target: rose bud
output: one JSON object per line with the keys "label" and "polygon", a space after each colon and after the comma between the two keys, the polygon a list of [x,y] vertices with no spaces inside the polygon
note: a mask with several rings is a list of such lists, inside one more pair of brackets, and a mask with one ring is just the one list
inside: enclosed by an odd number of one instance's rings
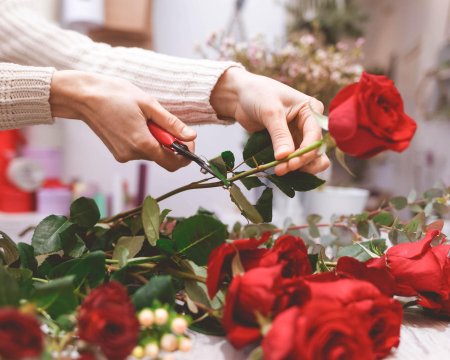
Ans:
{"label": "rose bud", "polygon": [[137,346],[133,349],[132,354],[132,356],[139,359],[143,358],[145,354],[144,350],[142,346]]}
{"label": "rose bud", "polygon": [[178,348],[180,351],[185,352],[189,352],[192,348],[192,340],[188,338],[184,337],[182,337],[179,341]]}
{"label": "rose bud", "polygon": [[168,352],[172,352],[177,350],[177,339],[175,335],[171,334],[164,334],[161,339],[160,343],[161,349]]}
{"label": "rose bud", "polygon": [[154,311],[155,318],[154,319],[154,320],[157,325],[164,325],[167,323],[169,316],[168,311],[162,308],[159,308]]}
{"label": "rose bud", "polygon": [[177,335],[181,335],[185,333],[188,327],[188,323],[187,322],[184,318],[178,317],[174,319],[171,324],[171,329],[173,333]]}
{"label": "rose bud", "polygon": [[138,315],[138,320],[141,326],[145,327],[143,328],[147,328],[151,327],[154,322],[154,318],[155,318],[153,311],[149,309],[143,309]]}
{"label": "rose bud", "polygon": [[156,359],[158,356],[159,352],[159,348],[157,344],[155,343],[150,343],[145,346],[145,355],[149,357],[151,359]]}

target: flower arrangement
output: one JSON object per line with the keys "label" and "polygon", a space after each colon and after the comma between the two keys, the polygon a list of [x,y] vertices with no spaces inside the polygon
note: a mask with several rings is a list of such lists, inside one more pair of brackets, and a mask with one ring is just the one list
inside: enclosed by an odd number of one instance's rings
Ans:
{"label": "flower arrangement", "polygon": [[364,42],[362,38],[349,42],[339,42],[335,45],[324,44],[320,33],[294,33],[289,36],[288,41],[280,46],[271,46],[264,37],[258,36],[246,42],[236,42],[231,38],[213,32],[208,40],[204,49],[198,49],[204,57],[212,56],[224,60],[234,60],[240,62],[251,72],[273,78],[309,95],[321,99],[326,109],[339,89],[358,80],[363,69],[360,63],[362,55],[362,46]]}
{"label": "flower arrangement", "polygon": [[[449,212],[450,189],[445,187],[430,190],[421,196],[395,197],[373,212],[335,218],[329,223],[322,223],[319,216],[311,214],[306,225],[293,225],[281,230],[270,224],[272,212],[272,185],[279,188],[288,196],[320,186],[324,182],[312,175],[298,172],[278,177],[267,171],[281,162],[274,160],[272,145],[266,131],[251,135],[244,149],[242,164],[235,165],[234,155],[228,150],[209,162],[221,181],[206,178],[183,186],[157,198],[148,196],[141,207],[102,220],[95,204],[91,199],[81,198],[72,203],[69,217],[50,215],[36,227],[31,244],[15,243],[1,232],[0,246],[0,357],[8,359],[37,358],[43,354],[56,358],[92,359],[101,356],[111,359],[124,359],[131,354],[135,358],[157,359],[175,350],[187,351],[193,346],[185,330],[225,336],[237,348],[254,345],[253,359],[360,359],[381,359],[399,345],[403,308],[419,307],[440,317],[450,317],[449,244],[442,233],[443,221],[438,219]],[[313,113],[323,128],[329,130],[321,140],[292,154],[282,161],[313,151],[325,151],[336,147],[343,163],[343,152],[362,157],[370,157],[384,150],[404,151],[417,129],[415,122],[405,114],[400,96],[391,81],[385,77],[363,73],[359,82],[345,87],[331,103],[329,118]],[[230,229],[206,209],[188,218],[170,217],[168,209],[160,209],[161,200],[184,191],[214,187],[227,191],[250,224],[236,224]],[[255,205],[250,203],[239,188],[238,182],[248,188],[263,187],[262,195]],[[406,207],[416,214],[412,219],[403,222],[397,213]],[[395,295],[410,297],[402,304]]]}

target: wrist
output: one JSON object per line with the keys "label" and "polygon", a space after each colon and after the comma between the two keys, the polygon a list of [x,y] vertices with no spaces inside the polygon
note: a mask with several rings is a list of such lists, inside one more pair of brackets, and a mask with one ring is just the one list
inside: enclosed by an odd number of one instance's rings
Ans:
{"label": "wrist", "polygon": [[243,83],[248,73],[245,69],[238,67],[230,67],[224,72],[218,80],[211,94],[210,103],[220,119],[235,119],[236,108],[237,106],[241,90],[244,86]]}
{"label": "wrist", "polygon": [[79,119],[84,120],[84,109],[86,106],[86,94],[90,84],[93,82],[93,78],[96,75],[85,72],[69,70],[65,70],[61,71],[57,71],[53,74],[51,86],[49,102],[51,107],[52,116],[57,117],[73,119]]}

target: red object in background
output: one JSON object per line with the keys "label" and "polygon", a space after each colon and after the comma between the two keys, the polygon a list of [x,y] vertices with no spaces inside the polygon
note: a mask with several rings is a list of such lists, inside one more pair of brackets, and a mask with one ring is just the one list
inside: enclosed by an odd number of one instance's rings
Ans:
{"label": "red object in background", "polygon": [[17,154],[18,147],[24,144],[25,140],[22,134],[19,130],[8,130],[4,131],[0,131],[0,211],[12,213],[23,212],[29,212],[34,210],[34,194],[29,192],[24,192],[9,182],[6,175],[7,169],[10,162]]}

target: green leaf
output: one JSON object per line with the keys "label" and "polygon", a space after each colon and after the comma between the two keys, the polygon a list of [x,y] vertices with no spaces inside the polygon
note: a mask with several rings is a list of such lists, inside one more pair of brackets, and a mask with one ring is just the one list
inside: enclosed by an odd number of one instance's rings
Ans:
{"label": "green leaf", "polygon": [[247,177],[239,179],[248,190],[250,190],[257,187],[264,186],[266,185],[256,176],[250,176],[248,177]]}
{"label": "green leaf", "polygon": [[236,184],[232,184],[229,190],[231,199],[237,206],[240,210],[243,216],[244,216],[250,221],[257,224],[263,222],[263,218],[256,208],[250,203],[240,189]]}
{"label": "green leaf", "polygon": [[369,236],[369,222],[365,220],[366,221],[361,221],[357,223],[357,230],[358,234],[365,238],[368,238]]}
{"label": "green leaf", "polygon": [[336,159],[345,171],[346,170],[351,176],[355,177],[354,173],[351,171],[347,164],[345,160],[345,153],[337,147],[335,149],[335,155]]}
{"label": "green leaf", "polygon": [[[374,240],[356,243],[352,245],[339,248],[337,254],[337,258],[341,257],[346,256],[352,257],[362,262],[364,262],[374,257],[376,257],[375,254],[374,249],[378,249],[376,250],[383,253],[386,248],[386,241],[383,239],[374,239]],[[371,253],[374,253],[372,257]]]}
{"label": "green leaf", "polygon": [[159,237],[160,219],[160,210],[157,201],[150,196],[147,196],[143,202],[142,219],[144,231],[151,246],[155,246],[157,241]]}
{"label": "green leaf", "polygon": [[307,220],[308,225],[309,235],[314,238],[319,238],[320,236],[320,232],[317,226],[315,225],[321,220],[321,216],[314,214],[310,214],[312,215],[308,215],[306,220]]}
{"label": "green leaf", "polygon": [[[128,259],[130,259],[136,256],[142,248],[145,238],[144,236],[136,236],[132,237],[124,236],[119,239],[113,253],[112,259],[119,260],[119,265],[122,261],[121,267],[125,265]],[[125,253],[124,248],[126,251]]]}
{"label": "green leaf", "polygon": [[221,153],[221,156],[226,166],[228,171],[230,171],[234,168],[235,162],[235,158],[234,154],[230,151],[225,151]]}
{"label": "green leaf", "polygon": [[225,241],[228,235],[225,225],[215,218],[207,215],[195,215],[184,220],[178,223],[175,228],[172,235],[178,253],[183,254],[190,260],[201,266],[206,265],[210,252]]}
{"label": "green leaf", "polygon": [[69,234],[74,233],[74,224],[68,220],[65,216],[50,215],[39,223],[33,235],[31,243],[35,250],[35,255],[41,255],[53,253],[62,250],[61,237],[67,236]]}
{"label": "green leaf", "polygon": [[357,238],[354,233],[350,228],[342,226],[335,226],[335,225],[330,228],[330,232],[337,237],[335,241],[337,245],[342,246],[347,246],[352,244],[356,239]]}
{"label": "green leaf", "polygon": [[213,172],[216,177],[223,182],[224,185],[229,186],[230,183],[227,178],[224,174],[223,172],[224,170],[226,175],[226,167],[227,166],[223,165],[223,168],[218,168],[215,164],[211,163],[209,163],[210,168]]}
{"label": "green leaf", "polygon": [[316,111],[312,108],[311,104],[309,104],[309,108],[313,117],[321,128],[324,130],[328,131],[328,124],[329,122],[328,117]]}
{"label": "green leaf", "polygon": [[411,233],[415,233],[424,225],[425,221],[425,216],[423,212],[420,212],[406,225],[404,229],[406,233],[411,234]]}
{"label": "green leaf", "polygon": [[262,217],[263,218],[263,222],[271,222],[272,220],[273,190],[270,188],[266,188],[261,195],[257,201],[255,205],[256,210],[257,210]]}
{"label": "green leaf", "polygon": [[407,198],[406,197],[398,196],[399,197],[394,197],[389,200],[390,204],[397,210],[401,210],[405,208],[407,206],[408,202]]}
{"label": "green leaf", "polygon": [[9,265],[13,263],[17,260],[19,259],[19,251],[14,241],[12,241],[10,237],[6,234],[4,232],[0,231],[0,261],[2,257],[3,258],[6,265]]}
{"label": "green leaf", "polygon": [[156,276],[152,277],[148,283],[141,287],[134,293],[132,297],[132,301],[135,307],[136,311],[138,311],[143,308],[152,306],[155,301],[157,301],[161,304],[174,304],[175,298],[175,291],[174,287],[172,283],[172,278],[166,274],[161,276]]}
{"label": "green leaf", "polygon": [[37,306],[47,311],[52,318],[56,318],[62,315],[73,313],[78,305],[78,301],[74,292],[75,290],[73,284],[73,276],[69,276],[49,281],[47,284],[35,284],[36,291],[33,296],[33,300]]}
{"label": "green leaf", "polygon": [[176,253],[175,245],[173,240],[172,239],[163,237],[163,238],[158,239],[156,246],[158,247],[158,248],[162,253],[172,255]]}
{"label": "green leaf", "polygon": [[166,218],[167,216],[171,211],[170,209],[163,209],[161,212],[160,216],[159,217],[160,224],[162,224]]}
{"label": "green leaf", "polygon": [[228,170],[226,164],[221,155],[218,156],[208,161],[208,162],[211,167],[215,167],[216,170],[224,177],[226,177]]}
{"label": "green leaf", "polygon": [[271,162],[275,160],[273,148],[271,139],[267,129],[259,132],[253,133],[249,138],[244,148],[243,154],[243,158],[246,164],[251,167],[254,168],[259,165]]}
{"label": "green leaf", "polygon": [[70,243],[70,246],[67,241],[62,241],[64,253],[69,256],[73,258],[77,258],[81,256],[86,251],[86,247],[85,243],[81,237],[77,234],[75,234],[75,235]]}
{"label": "green leaf", "polygon": [[211,304],[208,297],[204,284],[200,284],[196,281],[192,280],[184,280],[185,290],[190,299],[194,301],[210,308],[211,308]]}
{"label": "green leaf", "polygon": [[17,281],[7,270],[4,266],[0,266],[0,308],[4,306],[14,306],[18,305],[20,298],[20,291],[19,286]]}
{"label": "green leaf", "polygon": [[394,220],[394,218],[392,214],[388,212],[384,212],[384,211],[376,215],[372,220],[377,224],[385,226],[391,226]]}
{"label": "green leaf", "polygon": [[70,211],[70,221],[77,224],[82,227],[88,228],[92,227],[99,221],[100,217],[100,213],[97,205],[93,199],[88,198],[84,197],[80,197],[71,204]]}
{"label": "green leaf", "polygon": [[33,273],[37,271],[37,263],[36,259],[34,255],[34,250],[32,246],[28,244],[20,242],[17,246],[19,252],[20,268],[25,268],[29,269],[34,272]]}
{"label": "green leaf", "polygon": [[73,276],[73,284],[76,288],[80,288],[85,282],[90,288],[94,288],[103,282],[105,277],[105,254],[101,251],[95,251],[85,255],[81,258],[73,259],[63,262],[52,269],[48,275],[51,280],[65,276]]}
{"label": "green leaf", "polygon": [[324,184],[326,182],[312,174],[304,172],[296,171],[285,174],[284,176],[271,175],[267,178],[275,185],[284,193],[291,198],[294,197],[296,191],[304,192],[307,191],[312,190]]}

